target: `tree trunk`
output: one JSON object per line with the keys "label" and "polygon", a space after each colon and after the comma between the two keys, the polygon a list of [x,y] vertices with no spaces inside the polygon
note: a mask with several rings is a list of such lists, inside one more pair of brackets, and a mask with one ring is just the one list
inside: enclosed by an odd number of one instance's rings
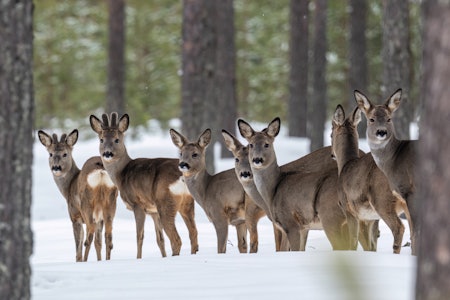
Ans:
{"label": "tree trunk", "polygon": [[[219,126],[216,115],[218,114],[215,88],[216,56],[216,45],[217,43],[215,31],[215,20],[216,13],[215,8],[216,2],[207,0],[183,0],[182,48],[182,80],[181,84],[182,94],[181,116],[183,131],[184,134],[191,139],[195,139],[207,128],[215,128]],[[214,135],[206,154],[206,160],[207,168],[210,173],[214,173],[214,144],[217,139]]]}
{"label": "tree trunk", "polygon": [[125,101],[124,97],[125,91],[125,5],[124,0],[108,0],[109,16],[108,30],[109,34],[108,53],[107,84],[106,107],[106,112],[118,112],[121,116],[125,111]]}
{"label": "tree trunk", "polygon": [[[347,111],[352,111],[355,106],[355,102],[353,94],[353,91],[357,89],[367,94],[368,61],[367,60],[366,35],[365,37],[367,20],[367,0],[350,0],[350,27],[349,50],[349,81],[350,89],[349,102],[347,107]],[[360,137],[366,137],[366,122],[361,122],[358,126],[358,132]]]}
{"label": "tree trunk", "polygon": [[[235,42],[234,15],[233,0],[222,0],[217,2],[217,16],[216,20],[217,28],[217,65],[216,76],[217,100],[220,109],[214,115],[220,119],[220,126],[213,130],[214,135],[221,137],[221,129],[225,129],[234,134],[236,133],[237,106],[236,87],[236,63]],[[232,157],[232,153],[227,149],[222,138],[218,138],[221,144],[221,157]]]}
{"label": "tree trunk", "polygon": [[309,0],[290,0],[290,68],[289,91],[290,94],[288,108],[288,123],[290,136],[303,137],[307,137],[307,111],[308,71],[308,63],[309,11]]}
{"label": "tree trunk", "polygon": [[424,300],[439,299],[450,299],[450,236],[448,232],[450,221],[448,214],[450,207],[449,195],[450,191],[450,162],[448,154],[450,137],[450,129],[446,126],[450,112],[450,86],[447,81],[450,76],[449,54],[450,50],[450,1],[428,0],[423,2],[423,13],[424,19],[423,42],[424,47],[423,58],[423,78],[421,95],[424,106],[424,114],[422,120],[419,147],[419,169],[416,175],[417,181],[422,214],[421,219],[422,230],[419,239],[418,264],[416,287],[416,299]]}
{"label": "tree trunk", "polygon": [[33,53],[33,4],[31,0],[20,1],[0,1],[0,8],[0,107],[0,143],[2,147],[0,154],[0,171],[2,175],[0,183],[0,294],[2,299],[30,299],[30,281],[31,271],[29,259],[32,252],[32,235],[30,221],[32,177],[34,106],[32,65]]}
{"label": "tree trunk", "polygon": [[410,48],[409,19],[409,0],[385,0],[383,3],[383,47],[382,51],[383,65],[383,94],[385,99],[394,93],[398,88],[402,88],[402,104],[395,114],[394,118],[396,135],[401,139],[409,139],[409,126],[412,120],[413,110],[413,106],[409,98],[409,94],[411,83],[411,72],[410,61],[411,57]]}
{"label": "tree trunk", "polygon": [[316,0],[314,26],[314,40],[313,79],[313,88],[312,103],[310,136],[311,140],[310,150],[313,151],[324,146],[324,129],[326,117],[327,90],[326,77],[326,57],[327,47],[326,34],[327,12],[327,0]]}

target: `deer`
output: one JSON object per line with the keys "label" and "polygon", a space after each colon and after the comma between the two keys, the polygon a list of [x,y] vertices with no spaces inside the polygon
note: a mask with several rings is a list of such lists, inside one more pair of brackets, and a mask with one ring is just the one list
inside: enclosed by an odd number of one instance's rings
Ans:
{"label": "deer", "polygon": [[[81,171],[75,162],[72,154],[73,148],[78,139],[78,130],[76,129],[68,134],[62,134],[59,140],[55,133],[51,136],[42,130],[38,130],[38,136],[40,141],[49,153],[49,165],[55,182],[60,192],[66,200],[70,219],[72,223],[76,252],[76,262],[87,261],[91,245],[95,234],[95,239],[94,243],[97,256],[97,260],[101,261],[102,237],[103,225],[105,228],[106,260],[110,260],[113,247],[112,236],[113,221],[116,210],[116,201],[118,194],[117,188],[113,183],[104,168],[100,156],[95,156],[90,158],[83,164]],[[84,234],[83,224],[86,224],[86,235],[84,256],[82,255]]]}
{"label": "deer", "polygon": [[[356,219],[363,221],[377,220],[382,219],[390,229],[394,238],[393,243],[393,253],[397,254],[400,253],[403,236],[405,228],[399,217],[404,212],[410,222],[409,210],[404,199],[394,194],[389,185],[388,180],[382,171],[376,165],[371,153],[360,155],[359,150],[359,138],[357,127],[361,120],[361,111],[357,106],[350,116],[346,117],[345,112],[342,106],[338,105],[333,115],[331,140],[333,155],[337,162],[339,179],[339,186],[349,210]],[[356,231],[360,230],[357,226]]]}
{"label": "deer", "polygon": [[129,156],[124,142],[125,134],[129,126],[130,119],[128,114],[123,114],[119,120],[118,113],[114,112],[109,116],[103,113],[102,120],[93,115],[90,116],[90,124],[93,131],[97,133],[100,142],[99,150],[104,167],[119,190],[122,199],[128,210],[131,210],[134,214],[136,226],[137,246],[137,259],[141,259],[146,215],[150,215],[153,219],[156,236],[156,241],[162,257],[166,257],[165,244],[163,230],[170,240],[173,257],[180,254],[182,242],[175,225],[175,219],[178,211],[181,215],[188,229],[191,246],[191,255],[198,252],[198,233],[195,222],[194,199],[187,189],[181,173],[178,168],[178,158],[139,158],[133,159]]}
{"label": "deer", "polygon": [[232,168],[212,175],[207,172],[205,159],[206,149],[211,141],[211,130],[208,128],[200,135],[196,141],[192,141],[174,129],[170,129],[170,136],[174,145],[179,149],[179,169],[183,173],[184,179],[189,190],[197,202],[202,208],[213,225],[215,229],[217,237],[217,253],[226,253],[227,240],[228,236],[228,227],[230,224],[236,227],[238,242],[238,248],[240,253],[247,253],[247,223],[251,229],[251,244],[250,253],[257,252],[257,248],[258,242],[256,229],[258,220],[264,215],[263,211],[251,201],[238,180]]}
{"label": "deer", "polygon": [[[316,166],[306,164],[303,171],[301,167],[296,170],[285,171],[278,165],[273,143],[280,130],[281,121],[278,117],[272,120],[264,130],[257,132],[243,119],[238,119],[238,127],[241,135],[249,144],[249,159],[255,184],[264,201],[271,207],[273,221],[286,233],[292,251],[305,251],[307,234],[310,229],[323,229],[334,250],[357,249],[357,237],[350,237],[347,222],[347,216],[340,204],[337,195],[337,172],[335,162],[333,167],[327,168],[323,160]],[[322,149],[315,153],[309,154],[310,159],[304,157],[302,161],[315,160],[326,151]],[[330,150],[327,149],[328,153],[323,156],[331,160]],[[308,172],[308,167],[315,171]]]}
{"label": "deer", "polygon": [[403,198],[406,202],[410,214],[412,230],[411,235],[411,249],[414,256],[417,252],[417,238],[419,234],[419,216],[415,196],[416,189],[414,175],[417,160],[416,156],[417,140],[399,140],[395,135],[395,129],[392,120],[393,113],[397,110],[401,102],[402,89],[398,89],[380,105],[374,105],[364,94],[357,90],[354,91],[354,96],[357,104],[366,117],[367,121],[367,129],[366,134],[371,153],[376,164],[387,177],[390,187],[398,197]]}
{"label": "deer", "polygon": [[[255,205],[263,210],[264,214],[267,215],[272,222],[274,227],[275,247],[275,251],[285,251],[289,250],[289,244],[285,235],[282,229],[277,227],[275,223],[273,223],[270,209],[267,203],[262,198],[258,191],[253,179],[252,171],[248,157],[248,153],[249,151],[248,146],[244,146],[234,135],[223,129],[222,134],[227,148],[233,155],[235,159],[235,173],[245,192],[251,199],[251,205]],[[257,234],[256,229],[248,228],[250,232],[254,231],[254,234]],[[249,224],[246,225],[250,228]]]}

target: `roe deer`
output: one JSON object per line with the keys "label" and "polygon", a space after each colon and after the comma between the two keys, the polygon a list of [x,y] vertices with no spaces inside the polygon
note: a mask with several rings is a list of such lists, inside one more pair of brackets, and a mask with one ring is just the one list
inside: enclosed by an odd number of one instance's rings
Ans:
{"label": "roe deer", "polygon": [[[50,135],[41,130],[38,131],[38,136],[40,141],[46,148],[49,154],[49,163],[55,183],[67,202],[69,215],[72,223],[76,249],[76,261],[87,261],[90,248],[95,233],[95,247],[97,256],[97,260],[101,260],[102,237],[103,225],[105,226],[106,259],[109,260],[113,246],[112,239],[112,233],[113,221],[116,209],[117,189],[106,172],[99,156],[92,157],[86,161],[81,170],[77,166],[72,155],[73,146],[78,141],[78,130],[74,129],[69,135],[63,134],[58,142],[57,134]],[[82,251],[84,235],[83,224],[86,223],[86,236],[84,257],[82,257]]]}
{"label": "roe deer", "polygon": [[414,172],[416,161],[416,153],[417,141],[405,140],[398,140],[395,135],[394,126],[392,119],[392,115],[399,106],[401,101],[401,89],[399,89],[386,100],[384,104],[380,105],[374,105],[365,95],[358,91],[353,92],[358,106],[365,115],[367,119],[367,136],[368,142],[372,155],[377,166],[381,169],[388,179],[391,189],[406,201],[412,222],[411,243],[412,254],[416,254],[417,238],[419,234],[419,224],[417,205],[413,202],[418,200],[414,198],[415,192]]}
{"label": "roe deer", "polygon": [[146,214],[150,215],[154,222],[157,243],[162,256],[166,256],[163,233],[163,229],[171,241],[172,255],[179,255],[182,242],[175,226],[175,219],[177,211],[180,213],[188,229],[191,245],[191,253],[195,254],[198,250],[197,231],[194,216],[194,200],[188,191],[178,168],[178,160],[167,158],[142,158],[132,159],[128,154],[124,142],[124,135],[129,125],[129,117],[126,113],[118,120],[118,113],[112,113],[109,119],[107,114],[102,114],[102,122],[94,115],[90,115],[90,123],[92,128],[98,135],[100,142],[99,150],[106,170],[120,191],[120,195],[128,209],[133,211],[135,216],[137,237],[137,259],[142,258],[142,248],[144,236],[144,227]]}
{"label": "roe deer", "polygon": [[[309,229],[323,229],[334,250],[343,249],[357,249],[357,237],[353,237],[351,244],[350,240],[346,215],[340,206],[336,188],[337,182],[337,171],[335,162],[333,168],[327,168],[323,171],[307,172],[299,170],[287,172],[282,170],[278,165],[273,145],[274,140],[280,129],[280,118],[275,118],[263,131],[255,132],[251,126],[242,119],[237,120],[240,133],[249,142],[249,156],[255,184],[262,197],[271,208],[273,221],[284,230],[287,235],[290,245],[290,249],[294,251],[305,250],[306,236]],[[330,149],[326,157],[331,160]],[[311,160],[315,160],[314,154],[310,154]],[[322,160],[321,166],[325,166]]]}
{"label": "roe deer", "polygon": [[[194,198],[203,209],[215,228],[217,236],[218,253],[225,253],[228,234],[228,225],[230,224],[236,227],[238,239],[238,248],[241,253],[247,253],[247,248],[246,207],[246,195],[233,170],[231,169],[212,175],[206,171],[205,152],[207,147],[211,141],[211,130],[207,129],[202,133],[196,141],[190,141],[185,137],[174,129],[170,129],[170,136],[175,146],[178,147],[180,153],[179,162],[179,167],[183,174],[187,186]],[[261,216],[255,215],[254,221],[258,221]],[[251,251],[258,251],[254,247]],[[257,246],[257,239],[254,245]],[[256,205],[252,208],[256,209]],[[256,223],[254,227],[256,230]]]}
{"label": "roe deer", "polygon": [[357,107],[350,116],[346,118],[344,110],[341,105],[338,105],[333,116],[332,125],[332,150],[338,166],[339,182],[339,186],[343,193],[344,199],[349,211],[359,220],[366,221],[382,219],[389,227],[393,235],[393,253],[400,253],[404,230],[404,226],[398,215],[402,213],[409,217],[409,212],[404,200],[394,195],[384,174],[376,165],[371,154],[367,153],[361,156],[359,153],[359,149],[357,125],[361,120],[361,110]]}
{"label": "roe deer", "polygon": [[[222,134],[224,138],[226,147],[233,155],[235,159],[235,173],[246,193],[258,207],[260,207],[273,223],[275,240],[275,245],[276,251],[284,251],[289,250],[289,246],[287,238],[282,230],[276,226],[276,225],[273,221],[270,209],[267,203],[264,201],[259,193],[253,180],[253,176],[248,156],[248,147],[243,145],[234,135],[222,129]],[[250,233],[252,230],[250,227],[249,229]]]}

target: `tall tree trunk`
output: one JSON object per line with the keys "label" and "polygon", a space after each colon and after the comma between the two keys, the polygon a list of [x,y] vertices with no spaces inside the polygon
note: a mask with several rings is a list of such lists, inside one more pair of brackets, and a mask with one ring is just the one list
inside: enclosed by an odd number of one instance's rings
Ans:
{"label": "tall tree trunk", "polygon": [[[183,0],[182,48],[182,80],[181,84],[182,94],[182,103],[181,116],[183,132],[186,136],[192,139],[196,138],[207,128],[215,128],[219,126],[216,115],[218,115],[215,86],[216,58],[216,44],[217,44],[215,23],[216,11],[215,12],[216,1],[202,0]],[[214,136],[206,154],[206,160],[207,168],[210,173],[214,173],[214,143],[218,138]]]}
{"label": "tall tree trunk", "polygon": [[309,16],[309,0],[290,0],[290,72],[289,87],[288,124],[290,136],[303,137],[307,137],[307,114],[308,70],[308,58]]}
{"label": "tall tree trunk", "polygon": [[125,32],[125,5],[124,0],[108,0],[109,16],[108,31],[109,35],[108,50],[107,85],[106,106],[106,112],[118,112],[121,116],[125,111]]}
{"label": "tall tree trunk", "polygon": [[[236,87],[236,64],[235,41],[234,18],[234,13],[233,0],[222,0],[217,2],[217,53],[216,87],[217,89],[217,101],[220,109],[215,113],[215,117],[220,118],[220,126],[213,130],[214,135],[221,137],[220,129],[225,129],[234,134],[236,133],[237,106]],[[221,143],[221,157],[232,157],[232,153],[227,149],[222,138],[218,138]]]}
{"label": "tall tree trunk", "polygon": [[448,232],[450,221],[448,214],[450,207],[449,197],[450,193],[450,162],[448,154],[450,137],[450,131],[447,126],[450,113],[450,86],[447,81],[450,76],[449,54],[450,50],[450,1],[428,0],[423,2],[423,13],[424,19],[423,42],[424,47],[422,68],[423,72],[423,80],[421,90],[421,96],[424,106],[419,145],[419,167],[416,176],[419,187],[419,193],[418,197],[422,206],[421,211],[422,230],[419,240],[418,262],[416,288],[416,299],[424,300],[439,299],[450,299],[450,236]]}
{"label": "tall tree trunk", "polygon": [[0,107],[0,143],[2,147],[0,154],[0,172],[2,176],[0,184],[0,294],[2,299],[30,299],[30,281],[31,271],[29,259],[32,252],[32,238],[30,214],[31,204],[33,145],[34,104],[32,65],[33,53],[33,4],[31,0],[11,1],[0,1]]}
{"label": "tall tree trunk", "polygon": [[401,139],[409,139],[409,126],[412,120],[413,112],[413,106],[410,100],[409,95],[411,84],[411,72],[410,61],[411,57],[410,48],[409,17],[409,0],[383,0],[383,47],[382,51],[383,65],[383,94],[385,99],[399,88],[403,89],[402,98],[402,104],[395,114],[395,128],[397,137]]}
{"label": "tall tree trunk", "polygon": [[[355,102],[353,96],[353,91],[357,89],[367,94],[368,61],[367,60],[366,34],[367,16],[367,0],[350,0],[350,27],[349,50],[349,81],[350,89],[349,102],[347,106],[347,111],[351,111],[355,106]],[[358,126],[359,137],[366,137],[366,122],[361,122]]]}
{"label": "tall tree trunk", "polygon": [[326,116],[327,91],[326,76],[326,61],[327,43],[326,39],[327,7],[327,0],[316,0],[314,26],[314,44],[313,48],[314,52],[313,67],[313,88],[312,103],[310,136],[311,140],[310,150],[313,151],[324,146],[324,132]]}

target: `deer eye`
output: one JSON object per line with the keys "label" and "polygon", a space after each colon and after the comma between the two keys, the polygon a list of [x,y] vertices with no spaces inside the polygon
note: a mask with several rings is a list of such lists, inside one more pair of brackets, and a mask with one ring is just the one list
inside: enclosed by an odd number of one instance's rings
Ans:
{"label": "deer eye", "polygon": [[388,123],[392,121],[391,120],[390,117],[387,121]]}
{"label": "deer eye", "polygon": [[252,148],[255,146],[253,144],[249,144],[249,147]]}
{"label": "deer eye", "polygon": [[115,143],[118,144],[119,143],[119,139],[115,139]]}
{"label": "deer eye", "polygon": [[63,157],[67,157],[67,153],[65,153],[64,152]]}
{"label": "deer eye", "polygon": [[372,118],[369,119],[370,123],[374,123],[376,121]]}
{"label": "deer eye", "polygon": [[239,163],[239,159],[237,158],[235,158],[235,162],[238,163]]}
{"label": "deer eye", "polygon": [[269,144],[267,143],[265,143],[264,146],[265,148],[269,148]]}
{"label": "deer eye", "polygon": [[49,156],[52,157],[53,157],[53,153],[49,153]]}
{"label": "deer eye", "polygon": [[197,153],[193,153],[192,156],[192,158],[197,158],[199,155]]}
{"label": "deer eye", "polygon": [[100,139],[100,143],[104,143],[104,140],[102,139]]}

